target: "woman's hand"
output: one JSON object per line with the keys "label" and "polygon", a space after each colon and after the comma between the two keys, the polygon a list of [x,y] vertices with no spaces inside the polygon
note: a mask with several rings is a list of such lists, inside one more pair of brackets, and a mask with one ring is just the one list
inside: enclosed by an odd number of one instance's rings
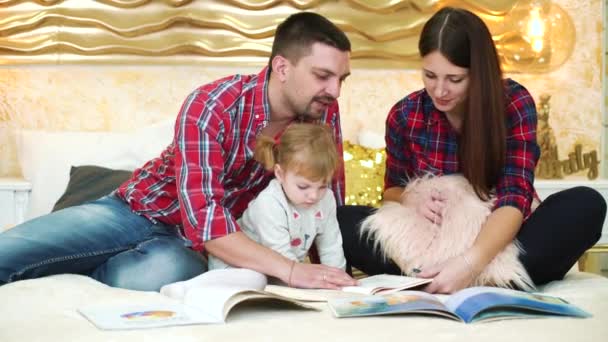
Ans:
{"label": "woman's hand", "polygon": [[344,271],[338,268],[328,266],[320,264],[312,264],[300,263],[294,262],[290,272],[290,276],[288,280],[288,285],[292,287],[305,288],[338,289],[339,289],[345,286],[353,286],[357,284],[357,281],[350,276]]}
{"label": "woman's hand", "polygon": [[451,258],[447,260],[442,264],[438,264],[422,270],[417,276],[423,278],[433,278],[432,282],[426,286],[423,290],[430,293],[437,293],[450,294],[470,286],[472,285],[475,278],[478,275],[466,254],[462,254]]}
{"label": "woman's hand", "polygon": [[417,207],[418,213],[434,224],[441,225],[442,221],[442,214],[445,204],[446,199],[444,195],[438,190],[433,190],[426,200],[420,201]]}

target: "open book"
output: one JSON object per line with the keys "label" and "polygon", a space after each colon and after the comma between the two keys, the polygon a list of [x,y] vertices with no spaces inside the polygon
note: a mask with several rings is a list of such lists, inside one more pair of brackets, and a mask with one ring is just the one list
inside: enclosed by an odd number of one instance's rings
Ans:
{"label": "open book", "polygon": [[349,298],[356,294],[366,295],[381,294],[386,294],[419,287],[426,284],[430,283],[432,279],[419,278],[397,275],[381,274],[359,279],[357,286],[348,286],[338,290],[310,289],[303,289],[293,288],[277,285],[267,285],[265,290],[283,296],[302,301],[311,302],[324,302],[336,298]]}
{"label": "open book", "polygon": [[349,292],[365,294],[387,294],[413,288],[430,283],[434,279],[418,278],[406,276],[384,274],[380,274],[360,279],[357,286],[351,286],[342,288],[342,292]]}
{"label": "open book", "polygon": [[224,323],[229,313],[237,304],[245,302],[254,302],[260,310],[269,308],[268,304],[286,304],[290,306],[316,310],[320,309],[289,298],[265,291],[267,279],[263,274],[247,269],[222,269],[207,272],[195,278],[195,282],[180,282],[167,285],[160,290],[167,298],[160,297],[158,302],[152,302],[141,305],[109,305],[80,308],[78,311],[100,329],[109,330],[137,329],[181,325]]}
{"label": "open book", "polygon": [[530,293],[508,289],[489,287],[474,287],[459,291],[450,296],[437,296],[419,291],[405,291],[384,295],[330,299],[328,303],[331,310],[336,317],[350,317],[395,314],[428,314],[442,316],[467,323],[496,320],[511,318],[520,318],[548,316],[590,317],[590,314],[560,298],[538,293]]}

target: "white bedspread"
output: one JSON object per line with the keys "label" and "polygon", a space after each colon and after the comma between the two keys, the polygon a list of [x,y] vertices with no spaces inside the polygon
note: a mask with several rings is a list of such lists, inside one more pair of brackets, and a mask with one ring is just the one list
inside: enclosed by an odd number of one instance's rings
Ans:
{"label": "white bedspread", "polygon": [[335,319],[326,308],[319,312],[290,309],[268,308],[263,309],[247,306],[234,308],[225,325],[205,325],[124,331],[100,331],[75,310],[83,305],[158,302],[168,300],[156,292],[142,292],[111,288],[86,277],[74,275],[61,275],[13,283],[0,287],[0,342],[23,341],[108,341],[119,342],[148,341],[305,341],[309,342],[332,341],[357,341],[376,342],[392,340],[403,341],[509,341],[608,341],[608,279],[586,273],[575,272],[568,275],[565,280],[552,283],[544,287],[543,291],[563,298],[593,314],[594,318],[584,319],[562,318],[522,319],[468,325],[442,318],[407,315],[343,319]]}

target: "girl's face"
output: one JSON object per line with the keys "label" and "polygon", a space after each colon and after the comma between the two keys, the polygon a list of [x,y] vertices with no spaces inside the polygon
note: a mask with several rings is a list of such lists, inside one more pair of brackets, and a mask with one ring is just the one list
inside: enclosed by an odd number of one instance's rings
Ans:
{"label": "girl's face", "polygon": [[463,68],[453,64],[438,51],[435,51],[424,56],[422,60],[423,68],[423,80],[425,88],[432,99],[434,106],[440,111],[452,114],[459,114],[454,113],[467,98],[469,85],[468,68]]}
{"label": "girl's face", "polygon": [[317,181],[312,181],[289,170],[284,170],[277,164],[274,169],[276,178],[281,184],[284,192],[289,201],[296,207],[307,209],[319,202],[324,197],[328,187],[328,182],[323,180]]}

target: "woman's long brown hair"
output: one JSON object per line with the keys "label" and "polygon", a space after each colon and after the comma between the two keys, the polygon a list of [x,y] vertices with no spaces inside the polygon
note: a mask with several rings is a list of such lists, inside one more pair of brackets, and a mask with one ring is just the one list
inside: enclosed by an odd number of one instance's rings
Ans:
{"label": "woman's long brown hair", "polygon": [[449,7],[445,7],[437,12],[423,27],[419,43],[419,52],[422,57],[437,50],[454,65],[464,68],[468,68],[469,86],[467,99],[465,105],[462,128],[459,139],[459,160],[461,171],[473,187],[477,195],[483,199],[488,199],[492,190],[496,185],[504,167],[506,150],[506,123],[505,90],[498,55],[491,35],[487,27],[481,19],[470,11]]}

